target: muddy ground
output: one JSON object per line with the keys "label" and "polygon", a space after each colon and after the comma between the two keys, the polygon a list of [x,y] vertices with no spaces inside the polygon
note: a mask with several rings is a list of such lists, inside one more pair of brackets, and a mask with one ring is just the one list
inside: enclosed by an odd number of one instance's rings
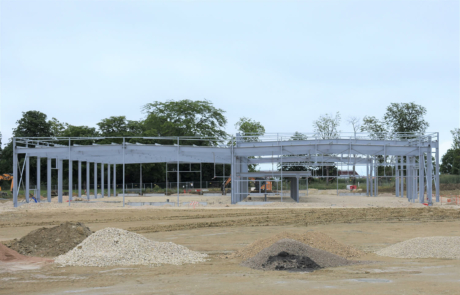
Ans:
{"label": "muddy ground", "polygon": [[[150,267],[111,267],[105,268],[83,267],[58,267],[52,264],[38,265],[24,265],[0,264],[0,294],[208,294],[304,294],[310,292],[314,294],[460,294],[460,260],[434,259],[400,259],[380,257],[371,252],[395,243],[416,237],[437,236],[460,236],[460,210],[452,207],[440,208],[267,208],[236,207],[198,209],[148,208],[121,208],[87,209],[62,207],[58,209],[5,211],[0,214],[0,242],[18,238],[40,227],[51,227],[65,221],[77,221],[85,223],[93,231],[108,227],[117,227],[140,233],[151,239],[159,241],[170,241],[210,255],[210,261],[194,265]],[[261,238],[265,238],[283,231],[298,233],[306,231],[319,231],[329,235],[338,241],[368,252],[362,259],[373,263],[325,269],[309,273],[294,273],[271,271],[260,271],[242,267],[239,259],[220,258]]]}

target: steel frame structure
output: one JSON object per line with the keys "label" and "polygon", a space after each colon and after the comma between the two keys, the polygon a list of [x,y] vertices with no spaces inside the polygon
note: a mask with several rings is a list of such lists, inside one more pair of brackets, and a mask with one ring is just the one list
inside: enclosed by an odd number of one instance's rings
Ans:
{"label": "steel frame structure", "polygon": [[[13,138],[13,174],[18,175],[18,155],[25,155],[25,188],[26,202],[29,202],[30,164],[29,157],[37,157],[39,164],[42,158],[47,158],[47,201],[51,202],[51,169],[58,169],[58,201],[62,203],[63,161],[68,161],[69,169],[68,182],[73,184],[72,166],[74,161],[78,163],[78,194],[81,198],[81,163],[86,161],[86,191],[89,200],[89,191],[90,163],[94,164],[95,194],[97,194],[97,165],[101,163],[101,171],[107,163],[108,196],[110,196],[110,167],[113,167],[113,190],[116,194],[116,165],[123,165],[123,206],[125,194],[125,164],[160,163],[176,163],[178,180],[180,163],[210,163],[231,165],[231,200],[232,204],[242,201],[249,195],[248,184],[251,178],[257,177],[270,178],[281,182],[281,201],[283,194],[283,178],[289,178],[291,182],[291,197],[299,203],[299,178],[308,176],[319,167],[346,165],[366,166],[366,178],[367,196],[378,196],[378,168],[384,166],[384,176],[386,167],[392,167],[396,181],[395,195],[403,198],[405,189],[408,200],[414,202],[418,197],[421,203],[425,200],[425,189],[429,205],[432,205],[432,186],[434,182],[436,193],[436,201],[439,202],[439,133],[432,132],[423,134],[405,133],[380,134],[358,133],[343,133],[333,138],[323,138],[317,133],[304,133],[301,139],[292,134],[280,133],[269,133],[262,135],[237,135],[224,138],[217,138],[196,136],[176,137],[121,137],[27,138],[21,137]],[[295,172],[279,170],[249,172],[249,164],[269,164],[280,166],[305,166],[307,171],[299,171]],[[14,187],[13,192],[14,206],[18,207],[18,177],[14,177]],[[105,193],[103,183],[100,191],[103,198]],[[38,176],[36,189],[40,189],[40,180]],[[56,159],[56,167],[52,167],[52,159]],[[37,168],[37,174],[40,175],[41,164]],[[431,160],[435,153],[434,168]],[[120,141],[121,143],[106,143],[109,141]],[[179,180],[177,191],[179,205]],[[91,144],[81,145],[82,140]],[[160,144],[163,140],[169,144]],[[73,196],[69,193],[70,202]],[[101,174],[101,181],[105,182]]]}

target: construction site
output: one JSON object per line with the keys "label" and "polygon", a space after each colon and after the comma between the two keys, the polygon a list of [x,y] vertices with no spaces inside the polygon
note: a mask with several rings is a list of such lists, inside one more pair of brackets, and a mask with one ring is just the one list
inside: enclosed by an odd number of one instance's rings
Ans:
{"label": "construction site", "polygon": [[[323,139],[308,133],[301,141],[288,134],[268,134],[258,137],[236,135],[225,139],[184,137],[150,138],[14,138],[14,172],[3,176],[11,182],[12,198],[3,199],[0,204],[0,294],[50,294],[73,293],[96,294],[130,293],[149,294],[275,294],[308,290],[324,294],[420,294],[445,292],[458,295],[460,260],[460,204],[457,191],[442,185],[439,175],[439,142],[437,133],[418,134],[341,134],[339,138]],[[116,183],[115,166],[138,165],[143,163],[163,163],[166,168],[164,183],[142,183],[142,175],[138,184]],[[46,159],[47,181],[30,178],[30,171],[44,166],[30,167],[32,157]],[[206,163],[216,167],[227,165],[231,175],[224,175],[226,169],[214,170],[215,185],[202,179],[202,166]],[[197,181],[183,182],[180,175],[195,172]],[[337,167],[334,176],[321,167]],[[53,183],[52,173],[57,173],[57,183]],[[86,173],[82,173],[82,163],[86,164]],[[63,175],[64,164],[69,174]],[[77,165],[75,176],[72,165]]]}

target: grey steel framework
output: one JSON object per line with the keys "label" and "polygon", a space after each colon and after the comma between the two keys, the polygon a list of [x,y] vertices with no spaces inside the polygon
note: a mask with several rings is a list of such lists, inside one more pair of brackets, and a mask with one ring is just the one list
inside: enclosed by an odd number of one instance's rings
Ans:
{"label": "grey steel framework", "polygon": [[[137,137],[57,138],[13,138],[14,153],[13,158],[13,173],[18,176],[18,154],[25,154],[25,160],[20,175],[25,174],[25,200],[29,203],[30,163],[29,158],[47,159],[47,201],[51,201],[51,169],[58,169],[58,201],[62,203],[63,187],[63,163],[65,159],[71,169],[74,161],[78,163],[78,195],[81,196],[81,162],[86,162],[86,190],[89,199],[90,163],[94,168],[94,191],[97,196],[97,167],[100,163],[102,172],[107,163],[107,195],[110,196],[111,166],[113,170],[113,194],[115,194],[116,165],[123,165],[123,205],[125,193],[125,164],[158,163],[175,163],[178,181],[180,172],[179,165],[183,163],[202,163],[227,164],[231,165],[231,200],[232,204],[242,201],[250,194],[248,185],[252,178],[269,178],[275,182],[279,182],[281,189],[271,194],[283,196],[283,179],[290,181],[291,198],[299,203],[299,178],[307,176],[319,177],[317,168],[328,166],[366,166],[366,178],[367,196],[378,196],[378,179],[384,177],[392,177],[396,179],[395,191],[396,197],[404,197],[413,202],[418,198],[421,203],[425,201],[425,190],[428,203],[432,205],[432,186],[434,182],[436,193],[436,201],[439,202],[439,133],[414,134],[410,133],[377,134],[359,133],[343,133],[333,138],[322,138],[318,134],[304,133],[300,139],[297,135],[283,133],[267,134],[260,136],[242,136],[238,134],[224,138],[217,138],[193,136],[185,137]],[[249,164],[262,164],[273,168],[269,171],[249,172]],[[307,171],[286,171],[274,169],[278,167],[295,166],[304,166]],[[18,177],[14,177],[14,206],[18,206]],[[72,169],[69,170],[68,182],[73,183]],[[101,193],[104,198],[104,179],[102,175]],[[383,176],[378,174],[378,167],[383,167]],[[179,205],[179,180],[177,186],[177,196]],[[386,175],[387,168],[391,170],[391,176]],[[432,157],[435,153],[434,168]],[[40,165],[36,168],[39,176]],[[37,179],[37,189],[41,187]],[[92,143],[84,145],[82,141]]]}

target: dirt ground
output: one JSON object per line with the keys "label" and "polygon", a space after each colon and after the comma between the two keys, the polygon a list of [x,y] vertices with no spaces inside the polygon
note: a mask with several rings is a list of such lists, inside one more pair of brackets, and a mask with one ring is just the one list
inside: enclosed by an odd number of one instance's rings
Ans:
{"label": "dirt ground", "polygon": [[[334,196],[311,196],[310,202],[299,204],[266,205],[262,207],[236,205],[215,207],[193,208],[122,207],[119,203],[104,204],[98,207],[93,204],[60,204],[37,206],[30,204],[13,210],[5,204],[0,211],[0,242],[22,237],[34,229],[53,226],[65,221],[80,221],[94,231],[107,227],[115,227],[137,232],[155,241],[170,241],[210,255],[208,262],[193,265],[149,267],[59,267],[53,264],[32,264],[24,265],[0,263],[0,294],[215,294],[304,294],[308,292],[312,294],[460,294],[460,260],[436,259],[399,259],[376,256],[372,252],[398,242],[417,237],[438,236],[460,236],[460,206],[441,206],[427,207],[420,204],[412,204],[403,199],[383,196],[374,198],[360,197],[347,198]],[[339,242],[350,245],[368,253],[359,259],[370,263],[323,269],[310,273],[294,273],[275,271],[260,271],[240,266],[241,260],[220,258],[255,241],[284,231],[299,233],[307,231],[317,231],[327,234]]]}

